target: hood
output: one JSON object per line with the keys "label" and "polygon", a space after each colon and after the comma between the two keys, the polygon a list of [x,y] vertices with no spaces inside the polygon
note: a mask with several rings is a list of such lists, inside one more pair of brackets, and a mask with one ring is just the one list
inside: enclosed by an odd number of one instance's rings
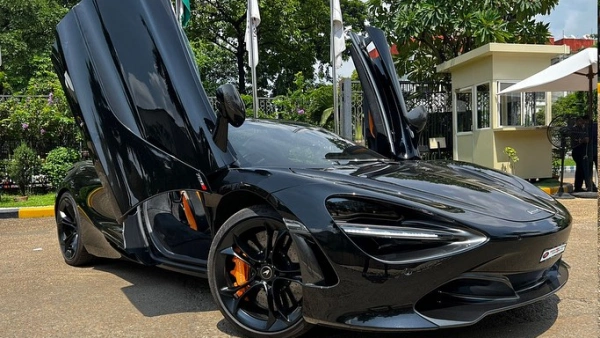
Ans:
{"label": "hood", "polygon": [[306,169],[294,170],[296,174],[318,176],[328,181],[353,186],[357,195],[364,191],[380,193],[437,210],[441,212],[459,215],[466,212],[475,213],[498,219],[516,222],[529,222],[552,217],[556,212],[553,199],[535,187],[531,191],[528,182],[524,184],[512,176],[494,170],[463,163],[449,162],[400,161],[396,162],[379,163],[357,167],[342,167],[324,171]]}
{"label": "hood", "polygon": [[[374,27],[366,27],[366,37],[350,32],[351,46],[350,50],[361,84],[365,100],[364,115],[364,123],[365,129],[364,133],[368,147],[388,157],[399,159],[414,159],[419,158],[417,139],[415,135],[419,128],[424,127],[419,120],[420,127],[412,126],[399,83],[399,78],[395,70],[389,46],[382,30]],[[367,49],[373,47],[372,53]],[[424,118],[427,116],[418,116]]]}
{"label": "hood", "polygon": [[82,130],[102,183],[109,187],[122,217],[142,201],[155,194],[180,188],[210,190],[206,176],[228,166],[235,161],[232,155],[216,146],[211,134],[216,128],[217,118],[202,87],[194,59],[186,38],[175,18],[169,1],[126,0],[121,1],[83,0],[68,13],[56,28],[56,42],[53,47],[52,59],[72,112]]}

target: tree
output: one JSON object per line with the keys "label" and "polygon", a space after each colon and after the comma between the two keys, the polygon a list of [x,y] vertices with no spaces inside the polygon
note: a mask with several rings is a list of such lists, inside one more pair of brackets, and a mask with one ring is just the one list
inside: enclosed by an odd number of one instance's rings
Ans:
{"label": "tree", "polygon": [[[552,105],[552,112],[553,118],[560,116],[569,117],[575,117],[580,116],[587,115],[588,107],[588,92],[574,92],[567,95],[556,100]],[[592,96],[593,99],[592,104],[592,110],[595,111],[597,110],[598,96],[595,89]],[[593,113],[594,119],[597,117]]]}
{"label": "tree", "polygon": [[[314,64],[329,64],[329,1],[321,0],[290,0],[263,0],[259,3],[261,18],[261,23],[257,30],[259,45],[259,63],[257,67],[258,83],[264,94],[269,89],[276,95],[287,93],[287,88],[293,85],[295,74],[301,72],[311,79],[315,78]],[[247,54],[245,48],[246,9],[247,1],[241,0],[218,1],[214,0],[200,0],[192,3],[192,19],[186,31],[189,39],[193,44],[197,41],[214,44],[230,55],[230,67],[236,71],[238,87],[241,93],[247,93]],[[345,25],[352,25],[354,29],[359,30],[364,26],[366,7],[361,0],[342,0],[341,4]],[[324,71],[325,67],[321,66],[316,77],[326,78],[328,74]],[[229,58],[223,58],[224,62]]]}
{"label": "tree", "polygon": [[42,57],[33,56],[30,61],[32,68],[32,75],[24,89],[17,93],[27,95],[27,99],[15,97],[11,99],[0,101],[0,147],[9,141],[18,141],[26,143],[35,150],[37,154],[42,155],[58,145],[67,145],[74,148],[80,139],[80,135],[76,127],[57,76],[53,71],[49,56]]}
{"label": "tree", "polygon": [[36,168],[39,167],[40,162],[35,152],[25,144],[22,144],[15,149],[13,159],[9,162],[7,170],[10,177],[18,184],[21,195],[26,195],[28,186],[31,182],[32,176],[35,172]]}
{"label": "tree", "polygon": [[279,108],[279,117],[288,120],[306,122],[326,127],[333,127],[329,120],[332,110],[333,94],[331,85],[316,85],[310,81],[306,80],[302,73],[297,73],[294,78],[294,82],[285,95],[276,96],[275,103]]}
{"label": "tree", "polygon": [[235,64],[235,59],[232,54],[221,48],[215,44],[210,43],[199,40],[193,40],[190,44],[195,56],[195,60],[199,70],[201,79],[205,90],[209,96],[214,96],[218,87],[223,84],[237,82],[237,73],[231,65]]}
{"label": "tree", "polygon": [[557,5],[558,0],[458,0],[450,1],[428,0],[415,1],[409,0],[369,0],[369,8],[374,17],[374,23],[388,30],[390,41],[398,46],[397,65],[398,73],[408,75],[409,79],[416,81],[442,80],[449,84],[448,74],[436,74],[435,66],[490,42],[523,43],[533,43],[542,44],[546,42],[550,34],[547,24],[535,21],[535,16],[547,14]]}
{"label": "tree", "polygon": [[71,6],[78,2],[73,0],[30,0],[26,1],[0,0],[0,47],[2,51],[3,64],[0,69],[0,94],[12,93],[23,89],[27,84],[35,69],[34,56],[41,57],[49,54],[51,44],[54,38],[54,31],[55,27]]}

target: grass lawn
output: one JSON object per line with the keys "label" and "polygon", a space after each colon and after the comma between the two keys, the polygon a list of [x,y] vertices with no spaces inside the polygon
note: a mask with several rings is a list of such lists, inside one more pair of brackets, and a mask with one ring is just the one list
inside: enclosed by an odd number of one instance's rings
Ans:
{"label": "grass lawn", "polygon": [[19,202],[15,202],[14,199],[15,195],[5,194],[0,194],[0,207],[29,207],[50,206],[54,205],[55,193],[49,193],[42,195],[30,195],[27,201]]}
{"label": "grass lawn", "polygon": [[565,158],[565,162],[564,163],[565,167],[570,166],[575,166],[575,161],[571,158]]}

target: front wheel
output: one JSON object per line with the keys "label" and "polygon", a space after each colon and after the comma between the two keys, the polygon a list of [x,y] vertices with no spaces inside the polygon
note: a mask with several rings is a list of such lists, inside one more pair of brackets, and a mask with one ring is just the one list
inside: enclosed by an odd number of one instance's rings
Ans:
{"label": "front wheel", "polygon": [[211,292],[220,310],[228,321],[245,334],[252,337],[295,337],[307,331],[312,326],[305,322],[302,313],[302,284],[297,249],[293,242],[289,232],[277,213],[265,206],[255,206],[241,210],[228,219],[216,234],[209,253],[208,274]]}
{"label": "front wheel", "polygon": [[71,193],[65,192],[58,198],[56,206],[56,220],[58,237],[60,248],[64,259],[67,264],[73,266],[79,266],[87,264],[91,262],[93,258],[86,250],[83,244],[81,233],[80,219],[76,203]]}

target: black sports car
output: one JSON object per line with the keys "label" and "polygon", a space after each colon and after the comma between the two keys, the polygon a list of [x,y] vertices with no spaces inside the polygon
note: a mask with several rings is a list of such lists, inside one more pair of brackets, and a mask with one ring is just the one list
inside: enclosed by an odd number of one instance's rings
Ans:
{"label": "black sports car", "polygon": [[[569,235],[571,216],[558,202],[520,178],[468,163],[420,161],[415,139],[427,116],[419,108],[407,113],[383,32],[369,27],[364,37],[352,33],[352,53],[368,104],[365,118],[368,147],[359,146],[325,130],[302,124],[244,120],[245,108],[233,86],[225,85],[216,92],[220,110],[215,114],[202,87],[187,41],[173,14],[168,0],[85,0],[73,8],[59,24],[52,57],[71,108],[85,136],[93,161],[79,163],[71,170],[57,193],[56,214],[59,242],[67,265],[87,264],[94,256],[125,259],[208,278],[215,301],[226,319],[246,335],[287,337],[299,335],[315,324],[378,331],[435,329],[473,324],[485,315],[531,303],[554,293],[565,284],[569,273],[561,259]],[[380,56],[371,59],[366,47],[373,43]]]}

